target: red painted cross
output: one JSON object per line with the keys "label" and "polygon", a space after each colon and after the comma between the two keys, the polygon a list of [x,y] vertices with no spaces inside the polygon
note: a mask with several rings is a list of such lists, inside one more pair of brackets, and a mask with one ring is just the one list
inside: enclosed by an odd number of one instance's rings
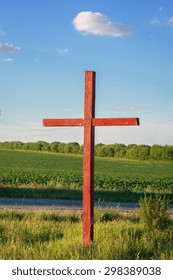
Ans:
{"label": "red painted cross", "polygon": [[139,125],[139,118],[95,118],[95,83],[96,73],[92,71],[85,71],[85,90],[84,113],[84,119],[78,118],[80,119],[43,119],[43,126],[84,126],[84,148],[83,171],[83,242],[84,246],[88,246],[93,239],[94,212],[94,142],[95,126],[120,126]]}

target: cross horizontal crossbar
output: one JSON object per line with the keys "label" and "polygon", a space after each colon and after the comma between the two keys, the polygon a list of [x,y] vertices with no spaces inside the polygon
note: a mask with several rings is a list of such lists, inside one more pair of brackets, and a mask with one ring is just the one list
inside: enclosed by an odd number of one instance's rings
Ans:
{"label": "cross horizontal crossbar", "polygon": [[92,126],[124,126],[128,125],[126,126],[132,125],[130,126],[136,125],[134,126],[139,125],[139,118],[93,118],[92,121]]}
{"label": "cross horizontal crossbar", "polygon": [[[92,123],[91,121],[92,126],[130,126],[128,125],[133,126],[139,125],[139,118],[92,118]],[[43,121],[43,125],[46,126],[84,126],[84,124],[85,120],[81,118],[77,119],[44,119]]]}
{"label": "cross horizontal crossbar", "polygon": [[84,122],[85,121],[81,118],[82,119],[78,118],[80,119],[75,119],[71,118],[73,119],[43,119],[43,125],[46,126],[83,126]]}

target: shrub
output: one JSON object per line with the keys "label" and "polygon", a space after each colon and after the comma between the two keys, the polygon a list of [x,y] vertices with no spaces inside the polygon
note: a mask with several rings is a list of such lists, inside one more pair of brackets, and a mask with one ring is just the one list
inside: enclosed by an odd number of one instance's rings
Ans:
{"label": "shrub", "polygon": [[106,212],[102,214],[100,218],[100,222],[110,222],[121,219],[122,218],[120,213],[119,215],[119,212],[115,211],[111,211],[111,209],[108,213],[106,210]]}
{"label": "shrub", "polygon": [[161,195],[157,195],[153,198],[151,195],[147,197],[145,193],[144,198],[140,199],[139,204],[140,204],[139,215],[140,220],[141,224],[147,229],[150,230],[155,230],[155,229],[159,230],[163,230],[168,228],[170,224],[170,220],[168,210],[169,200],[164,196],[163,198]]}

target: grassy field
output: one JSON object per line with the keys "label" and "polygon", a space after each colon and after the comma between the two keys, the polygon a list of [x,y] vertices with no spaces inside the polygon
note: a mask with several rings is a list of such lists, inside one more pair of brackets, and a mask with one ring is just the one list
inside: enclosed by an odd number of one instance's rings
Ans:
{"label": "grassy field", "polygon": [[82,244],[82,219],[80,213],[39,212],[0,211],[0,259],[14,259],[16,260],[21,259],[25,260],[32,259],[32,260],[71,259],[75,260],[84,259],[104,259],[108,260],[117,259],[117,260],[124,259],[157,259],[173,259],[173,223],[165,230],[158,230],[148,231],[141,224],[137,213],[120,213],[112,210],[111,212],[99,212],[98,209],[95,215],[95,239],[93,244],[88,248],[84,248]]}
{"label": "grassy field", "polygon": [[[19,197],[52,198],[75,199],[82,199],[82,156],[73,156],[61,154],[57,154],[38,152],[29,152],[9,150],[0,150],[0,197]],[[173,162],[160,162],[120,160],[109,158],[95,158],[95,200],[138,201],[141,194],[145,192],[152,193],[166,193],[173,199]]]}
{"label": "grassy field", "polygon": [[[65,259],[108,259],[173,259],[173,219],[165,229],[157,228],[147,229],[142,222],[139,215],[140,211],[136,212],[125,212],[121,213],[113,209],[104,211],[99,208],[95,210],[94,239],[94,243],[88,248],[84,248],[82,242],[82,216],[80,212],[70,212],[16,211],[0,211],[0,259],[24,259],[38,260]],[[82,199],[82,156],[74,156],[44,153],[0,150],[0,197],[53,198],[76,199]],[[104,200],[115,201],[138,201],[144,192],[151,193],[157,195],[157,193],[166,194],[173,198],[173,162],[143,162],[96,158],[95,163],[95,199],[100,201]],[[157,207],[155,207],[156,216],[154,222],[160,221],[159,215]],[[154,207],[150,207],[152,212]],[[151,216],[149,212],[149,219]]]}

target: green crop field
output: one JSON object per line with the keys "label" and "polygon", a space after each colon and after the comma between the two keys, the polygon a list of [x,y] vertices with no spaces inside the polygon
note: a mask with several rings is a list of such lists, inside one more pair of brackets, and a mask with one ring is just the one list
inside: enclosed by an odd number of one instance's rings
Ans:
{"label": "green crop field", "polygon": [[[76,198],[81,198],[82,180],[82,156],[77,156],[39,152],[32,152],[8,150],[0,150],[0,196],[9,196],[6,189],[10,189],[11,195],[23,197],[22,191],[20,195],[18,191],[24,189],[25,197],[31,197],[35,195],[38,197],[35,192],[42,191],[43,195],[43,189],[46,193],[45,196],[55,198],[54,191],[57,195],[57,189],[63,195],[62,198],[67,198],[71,199]],[[150,161],[117,160],[112,158],[99,158],[95,157],[95,184],[96,198],[105,199],[108,192],[116,193],[126,192],[139,194],[144,192],[157,193],[166,193],[172,196],[173,190],[173,162],[171,161],[167,162],[161,161],[156,162]],[[31,193],[34,189],[34,194]],[[118,200],[121,200],[120,195]]]}

